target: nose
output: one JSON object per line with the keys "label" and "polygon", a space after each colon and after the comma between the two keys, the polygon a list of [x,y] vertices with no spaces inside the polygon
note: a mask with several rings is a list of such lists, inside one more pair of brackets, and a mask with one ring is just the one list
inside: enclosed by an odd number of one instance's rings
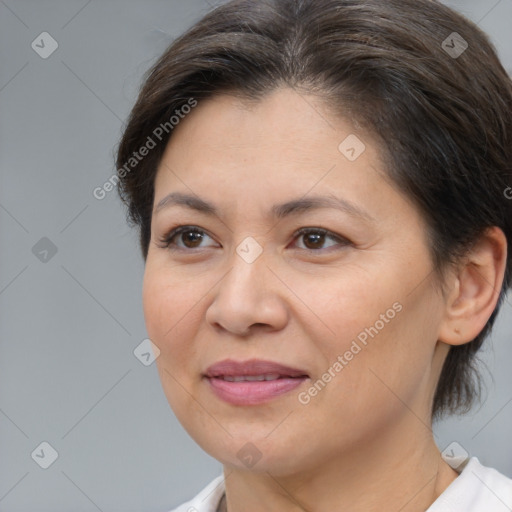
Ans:
{"label": "nose", "polygon": [[248,336],[256,330],[261,330],[271,331],[283,329],[288,322],[289,312],[286,303],[284,286],[268,267],[263,254],[251,263],[245,262],[236,252],[233,256],[231,268],[215,288],[215,295],[206,313],[206,321],[213,326],[239,336]]}

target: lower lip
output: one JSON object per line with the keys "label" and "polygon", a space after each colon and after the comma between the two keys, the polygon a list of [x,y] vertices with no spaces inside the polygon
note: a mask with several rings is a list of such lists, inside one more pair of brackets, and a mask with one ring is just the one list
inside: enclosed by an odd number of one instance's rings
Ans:
{"label": "lower lip", "polygon": [[269,381],[252,381],[232,382],[221,379],[222,378],[206,377],[214,393],[221,399],[233,405],[251,405],[264,403],[293,390],[302,384],[308,377],[288,378],[281,378]]}

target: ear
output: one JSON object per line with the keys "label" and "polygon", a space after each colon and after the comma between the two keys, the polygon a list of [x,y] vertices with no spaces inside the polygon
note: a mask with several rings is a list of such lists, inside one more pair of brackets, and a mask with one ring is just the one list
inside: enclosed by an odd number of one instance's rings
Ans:
{"label": "ear", "polygon": [[461,345],[471,341],[481,332],[494,310],[498,300],[504,277],[507,257],[507,243],[505,235],[501,229],[495,226],[487,229],[473,247],[451,279],[453,284],[446,300],[444,317],[440,325],[438,340],[450,345]]}

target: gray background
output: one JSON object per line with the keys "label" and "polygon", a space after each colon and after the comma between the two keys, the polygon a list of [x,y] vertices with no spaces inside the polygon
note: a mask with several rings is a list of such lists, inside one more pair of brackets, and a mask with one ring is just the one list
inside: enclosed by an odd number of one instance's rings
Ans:
{"label": "gray background", "polygon": [[[119,139],[122,125],[134,101],[141,75],[176,36],[211,9],[212,4],[201,0],[174,1],[0,0],[0,245],[0,511],[91,511],[158,512],[168,510],[192,496],[221,471],[221,465],[198,448],[175,419],[162,391],[155,366],[144,366],[132,352],[146,336],[141,306],[142,263],[135,234],[125,223],[124,214],[115,191],[99,202],[91,193],[114,173],[113,150]],[[488,398],[480,409],[465,418],[448,420],[435,428],[441,450],[456,439],[472,456],[512,477],[512,380],[510,366],[512,359],[512,308],[510,294],[483,355],[494,381],[488,375]],[[512,0],[456,1],[446,2],[476,21],[492,38],[508,72],[512,74]],[[44,440],[59,452],[56,462],[45,471],[30,456]],[[49,31],[60,47],[44,60],[30,46],[42,31]],[[58,248],[41,262],[31,249],[45,236]]]}

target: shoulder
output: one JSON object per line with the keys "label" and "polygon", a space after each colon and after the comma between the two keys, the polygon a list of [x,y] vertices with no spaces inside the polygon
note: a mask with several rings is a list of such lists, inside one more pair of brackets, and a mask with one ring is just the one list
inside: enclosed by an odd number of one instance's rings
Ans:
{"label": "shoulder", "polygon": [[193,498],[174,509],[168,512],[216,512],[220,500],[225,490],[224,476],[220,475],[213,480],[205,487]]}
{"label": "shoulder", "polygon": [[477,457],[471,457],[460,474],[437,499],[427,512],[479,512],[484,510],[488,512],[510,512],[512,508],[512,480],[494,469],[481,464]]}

